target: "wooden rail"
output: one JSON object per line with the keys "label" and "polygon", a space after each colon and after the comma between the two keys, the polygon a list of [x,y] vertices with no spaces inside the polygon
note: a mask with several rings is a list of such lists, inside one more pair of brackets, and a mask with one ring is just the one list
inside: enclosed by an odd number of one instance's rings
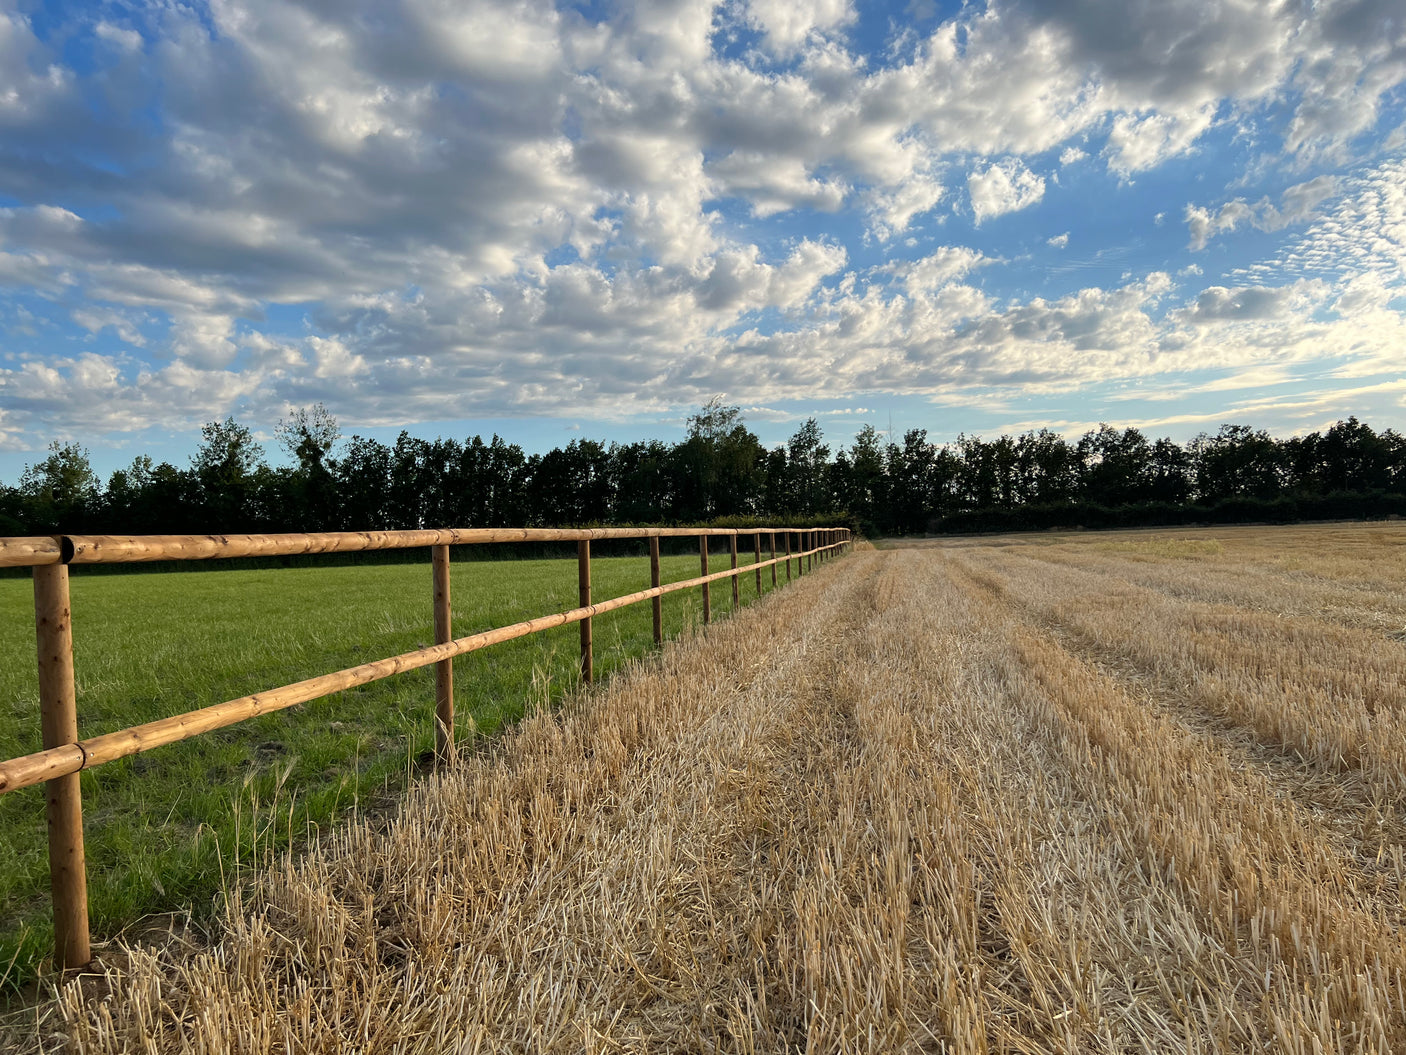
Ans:
{"label": "wooden rail", "polygon": [[[33,566],[42,741],[41,751],[0,762],[0,794],[46,782],[51,883],[55,928],[55,966],[60,970],[84,966],[91,960],[79,775],[83,770],[409,670],[435,665],[435,763],[445,764],[455,757],[453,658],[479,649],[571,623],[579,623],[582,682],[593,681],[592,618],[598,614],[651,600],[654,642],[662,643],[662,596],[694,587],[701,589],[703,623],[711,622],[711,583],[730,578],[734,611],[740,603],[739,535],[752,535],[757,595],[762,591],[762,568],[770,567],[773,588],[778,584],[777,565],[784,560],[788,582],[794,558],[799,572],[845,551],[853,541],[847,528],[826,528],[795,533],[801,547],[793,553],[791,529],[769,527],[750,530],[720,528],[466,529],[250,535],[164,536],[65,536],[0,539],[0,567]],[[73,662],[68,566],[73,565],[354,552],[423,547],[431,548],[434,645],[80,741]],[[525,541],[577,541],[579,607],[454,639],[450,600],[450,546]],[[591,594],[591,540],[645,539],[649,540],[650,588],[594,603]],[[701,575],[691,579],[661,584],[660,538],[698,537]],[[730,568],[709,572],[709,538],[728,537]],[[770,560],[761,560],[763,534],[769,536]],[[785,536],[784,556],[777,557],[777,531]]]}

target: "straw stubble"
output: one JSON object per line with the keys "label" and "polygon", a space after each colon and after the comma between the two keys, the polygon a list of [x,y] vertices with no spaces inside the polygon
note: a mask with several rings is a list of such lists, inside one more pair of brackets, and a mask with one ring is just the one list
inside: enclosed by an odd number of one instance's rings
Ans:
{"label": "straw stubble", "polygon": [[[314,850],[270,869],[232,906],[217,945],[190,958],[136,949],[101,1004],[67,992],[64,1029],[87,1051],[397,1051],[1387,1051],[1405,1045],[1398,788],[1365,752],[1337,760],[1307,744],[1291,766],[1281,751],[1337,705],[1332,693],[1368,692],[1401,664],[1401,643],[1381,633],[1305,645],[1303,614],[1223,616],[1198,645],[1168,637],[1201,612],[1145,574],[1112,591],[1119,558],[1069,546],[1062,562],[986,547],[856,553],[627,672],[555,715],[537,715],[493,748],[411,792],[392,823],[348,825]],[[1298,696],[1281,728],[1260,716],[1282,652]],[[1097,596],[1136,606],[1167,655],[1158,661],[1127,608],[1109,616]],[[1250,671],[1233,667],[1252,642],[1266,653]],[[1360,665],[1332,652],[1372,644]],[[1397,713],[1380,692],[1374,714]]]}

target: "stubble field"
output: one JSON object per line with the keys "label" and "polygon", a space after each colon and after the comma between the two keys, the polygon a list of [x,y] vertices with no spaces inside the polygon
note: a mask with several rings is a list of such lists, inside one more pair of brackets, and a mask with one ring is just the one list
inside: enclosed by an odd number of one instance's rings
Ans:
{"label": "stubble field", "polygon": [[1406,1051],[1406,529],[1392,524],[972,540],[857,552],[626,672],[557,713],[539,715],[444,779],[416,785],[393,820],[347,825],[311,852],[281,859],[234,899],[217,945],[136,950],[102,987],[71,988],[41,1028],[95,1051],[1067,1051]]}

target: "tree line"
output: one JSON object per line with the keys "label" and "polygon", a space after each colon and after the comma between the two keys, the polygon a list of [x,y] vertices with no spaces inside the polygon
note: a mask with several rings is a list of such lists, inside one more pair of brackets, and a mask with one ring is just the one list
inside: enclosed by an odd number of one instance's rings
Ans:
{"label": "tree line", "polygon": [[586,438],[531,456],[499,437],[421,439],[403,432],[392,446],[360,435],[343,437],[334,418],[320,405],[290,414],[275,434],[289,461],[273,466],[250,429],[231,418],[205,424],[198,449],[185,468],[141,456],[102,482],[79,444],[53,443],[45,460],[26,468],[17,486],[0,486],[0,534],[99,533],[219,533],[551,525],[745,523],[751,520],[846,523],[869,535],[1393,515],[1406,512],[1406,438],[1391,429],[1377,432],[1352,416],[1321,432],[1281,439],[1245,425],[1228,425],[1183,444],[1104,424],[1072,441],[1046,429],[992,439],[963,435],[948,443],[931,443],[925,429],[908,430],[899,441],[865,424],[849,445],[831,449],[815,419],[807,420],[785,444],[767,448],[747,426],[739,408],[714,400],[689,417],[684,440],[603,444]]}

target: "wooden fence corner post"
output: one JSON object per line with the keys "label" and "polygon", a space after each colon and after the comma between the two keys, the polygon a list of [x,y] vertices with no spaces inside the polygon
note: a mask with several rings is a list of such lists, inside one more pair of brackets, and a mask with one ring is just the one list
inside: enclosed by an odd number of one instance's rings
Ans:
{"label": "wooden fence corner post", "polygon": [[773,562],[771,565],[771,583],[774,589],[778,583],[778,576],[777,565],[774,563],[777,555],[776,536],[776,531],[769,532],[770,546],[770,558]]}
{"label": "wooden fence corner post", "polygon": [[792,550],[792,534],[789,530],[785,532],[786,546],[785,552],[786,577],[788,583],[792,578],[791,560]]}
{"label": "wooden fence corner post", "polygon": [[735,613],[740,603],[739,578],[737,573],[739,556],[737,535],[735,532],[729,536],[730,548],[730,566],[733,573],[731,577],[732,609]]}
{"label": "wooden fence corner post", "polygon": [[[435,665],[436,704],[435,719],[435,765],[444,765],[452,760],[454,753],[454,719],[453,658],[439,661]],[[436,645],[453,641],[452,626],[450,578],[450,554],[448,545],[431,546],[434,613],[434,637]]]}
{"label": "wooden fence corner post", "polygon": [[[578,545],[578,582],[580,607],[588,607],[591,603],[590,540],[579,540]],[[580,645],[581,653],[580,662],[582,681],[588,684],[593,681],[593,656],[592,619],[588,617],[580,621]]]}
{"label": "wooden fence corner post", "polygon": [[[704,534],[700,536],[700,558],[701,574],[706,577],[709,573],[708,535]],[[702,592],[703,622],[706,625],[710,623],[711,616],[710,597],[710,583],[704,583],[701,588]]]}
{"label": "wooden fence corner post", "polygon": [[[83,834],[80,773],[75,772],[46,782],[46,804],[55,939],[55,968],[61,971],[86,966],[92,959],[90,941]],[[42,742],[45,750],[78,742],[68,567],[64,564],[37,566],[33,569]]]}
{"label": "wooden fence corner post", "polygon": [[[651,536],[649,541],[651,576],[651,588],[658,588],[661,584],[660,553],[660,541],[658,536]],[[656,596],[652,599],[653,617],[653,632],[655,645],[661,645],[663,640],[662,629],[662,596]]]}

